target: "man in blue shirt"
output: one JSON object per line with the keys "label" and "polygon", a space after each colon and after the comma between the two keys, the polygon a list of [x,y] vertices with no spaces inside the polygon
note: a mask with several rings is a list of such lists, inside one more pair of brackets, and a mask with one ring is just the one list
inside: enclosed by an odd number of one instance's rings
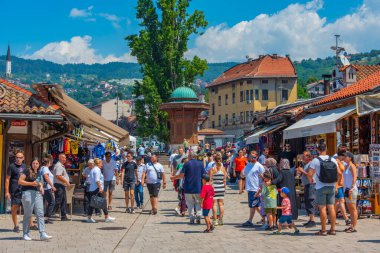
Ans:
{"label": "man in blue shirt", "polygon": [[[202,186],[202,175],[205,173],[202,162],[196,159],[196,154],[191,150],[188,156],[190,160],[184,164],[183,168],[180,174],[176,176],[172,176],[171,180],[184,178],[183,183],[183,188],[185,195],[186,203],[188,208],[190,220],[190,224],[194,224],[196,219],[196,223],[200,224],[201,214],[201,209],[200,194]],[[194,212],[194,207],[196,211],[196,215]]]}

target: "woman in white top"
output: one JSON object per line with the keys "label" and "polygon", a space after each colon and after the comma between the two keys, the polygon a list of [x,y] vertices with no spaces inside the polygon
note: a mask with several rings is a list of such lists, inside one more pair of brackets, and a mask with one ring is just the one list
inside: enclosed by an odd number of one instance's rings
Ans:
{"label": "woman in white top", "polygon": [[350,152],[346,152],[345,155],[345,161],[347,165],[343,173],[344,185],[344,190],[345,200],[349,210],[351,221],[351,226],[343,231],[350,233],[357,232],[356,228],[358,216],[356,205],[357,201],[358,189],[356,184],[357,178],[357,170],[355,165],[353,162],[354,155]]}
{"label": "woman in white top", "polygon": [[[95,158],[94,161],[95,166],[90,172],[88,176],[88,181],[90,185],[89,187],[90,201],[92,197],[96,195],[104,197],[103,193],[104,185],[104,181],[103,176],[100,169],[102,166],[102,160]],[[103,210],[105,217],[105,222],[112,222],[116,219],[108,215],[107,205],[105,205],[103,209]],[[88,209],[88,218],[85,222],[91,223],[95,223],[96,221],[91,217],[94,209],[90,204],[89,208]]]}

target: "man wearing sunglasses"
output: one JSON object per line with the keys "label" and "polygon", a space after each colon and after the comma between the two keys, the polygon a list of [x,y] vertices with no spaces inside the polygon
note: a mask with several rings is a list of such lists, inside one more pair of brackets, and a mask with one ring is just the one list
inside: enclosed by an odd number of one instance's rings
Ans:
{"label": "man wearing sunglasses", "polygon": [[14,225],[13,231],[17,233],[20,231],[19,229],[17,217],[17,211],[21,205],[21,201],[22,197],[21,187],[18,182],[20,175],[26,167],[23,163],[24,159],[24,155],[22,151],[17,151],[15,155],[15,162],[9,165],[6,176],[5,185],[5,195],[6,199],[11,200],[11,204],[12,208],[11,207],[12,218]]}
{"label": "man wearing sunglasses", "polygon": [[245,227],[252,227],[253,223],[252,221],[256,211],[260,214],[260,206],[261,202],[259,196],[255,196],[258,191],[260,187],[260,181],[265,170],[263,166],[257,161],[258,155],[256,151],[250,151],[249,162],[244,169],[242,173],[245,177],[245,181],[246,189],[248,193],[248,203],[250,210],[250,214],[249,219],[242,225]]}

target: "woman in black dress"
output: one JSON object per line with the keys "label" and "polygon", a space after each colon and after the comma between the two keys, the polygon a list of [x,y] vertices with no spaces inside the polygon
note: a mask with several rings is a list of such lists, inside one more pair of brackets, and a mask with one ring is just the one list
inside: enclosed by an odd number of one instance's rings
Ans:
{"label": "woman in black dress", "polygon": [[[291,202],[292,212],[292,216],[293,220],[297,220],[298,218],[298,210],[296,202],[296,193],[295,180],[294,175],[290,170],[289,160],[287,159],[281,159],[279,166],[279,172],[277,178],[273,179],[271,183],[277,187],[279,190],[283,187],[287,187],[290,191],[288,195],[289,198]],[[279,193],[278,196],[278,203],[280,207],[281,205],[282,199]],[[279,209],[278,211],[278,215],[281,216],[281,210]]]}

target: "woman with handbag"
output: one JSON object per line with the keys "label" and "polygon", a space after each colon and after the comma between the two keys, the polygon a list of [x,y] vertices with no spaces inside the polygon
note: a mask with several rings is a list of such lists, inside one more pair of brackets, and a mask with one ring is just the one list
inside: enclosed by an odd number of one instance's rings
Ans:
{"label": "woman with handbag", "polygon": [[88,217],[86,221],[88,223],[97,223],[92,217],[92,215],[94,208],[100,208],[103,210],[105,217],[105,222],[112,222],[116,219],[109,216],[107,208],[107,202],[103,194],[104,185],[104,181],[103,176],[100,169],[102,166],[102,160],[95,158],[94,161],[95,166],[90,172],[88,176],[88,181],[90,185],[89,189],[90,203],[88,210]]}
{"label": "woman with handbag", "polygon": [[21,187],[22,193],[22,202],[24,210],[23,225],[23,240],[29,241],[33,240],[31,239],[29,234],[30,230],[30,220],[34,209],[34,211],[37,217],[38,228],[40,235],[40,240],[47,240],[53,237],[46,234],[45,229],[44,215],[43,198],[44,191],[43,184],[43,179],[42,174],[39,173],[40,162],[39,162],[38,158],[34,158],[31,163],[31,167],[24,170],[20,176],[18,183]]}

